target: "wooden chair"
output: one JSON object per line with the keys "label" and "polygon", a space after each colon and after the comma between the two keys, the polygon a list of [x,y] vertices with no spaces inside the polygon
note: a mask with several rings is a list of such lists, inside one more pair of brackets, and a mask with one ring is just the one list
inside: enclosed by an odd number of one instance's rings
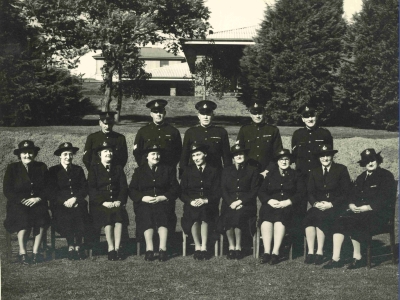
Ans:
{"label": "wooden chair", "polygon": [[[187,244],[187,240],[188,236],[182,231],[182,256],[186,256],[187,251],[186,250]],[[217,257],[218,257],[218,242],[219,244],[218,238],[215,242],[214,247],[214,256]]]}
{"label": "wooden chair", "polygon": [[[259,258],[260,244],[260,242],[262,239],[260,228],[257,225],[257,229],[255,241],[255,253],[254,257],[257,259]],[[291,236],[290,233],[286,233],[284,239],[288,239],[290,240],[289,259],[292,260],[293,260],[293,244],[291,240]]]}
{"label": "wooden chair", "polygon": [[371,268],[372,254],[372,240],[373,236],[383,234],[390,234],[390,245],[392,257],[392,263],[396,265],[396,260],[395,237],[395,213],[396,203],[399,195],[398,190],[398,181],[396,181],[396,185],[392,194],[391,199],[387,202],[387,206],[385,209],[387,219],[383,225],[378,230],[373,232],[370,237],[367,241],[367,268],[369,269]]}
{"label": "wooden chair", "polygon": [[[9,262],[11,262],[12,256],[13,255],[12,248],[12,239],[11,235],[7,230],[6,232],[6,257]],[[47,231],[43,232],[42,245],[41,251],[43,254],[44,259],[47,259]],[[29,238],[29,240],[33,240],[35,238],[31,237],[33,238]]]}

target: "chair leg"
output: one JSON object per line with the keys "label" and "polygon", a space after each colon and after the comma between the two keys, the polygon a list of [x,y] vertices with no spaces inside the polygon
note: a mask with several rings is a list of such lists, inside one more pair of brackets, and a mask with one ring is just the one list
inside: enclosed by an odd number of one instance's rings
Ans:
{"label": "chair leg", "polygon": [[223,254],[223,248],[224,238],[222,233],[220,236],[220,256],[223,256],[224,252]]}
{"label": "chair leg", "polygon": [[372,240],[370,237],[367,242],[367,269],[370,269],[371,267],[372,254],[371,251],[371,244]]}
{"label": "chair leg", "polygon": [[186,234],[182,231],[182,236],[183,240],[182,245],[182,256],[186,256],[186,252],[187,240]]}
{"label": "chair leg", "polygon": [[43,256],[46,261],[47,257],[47,230],[44,230],[42,240],[42,242]]}
{"label": "chair leg", "polygon": [[304,259],[306,259],[307,251],[307,242],[306,237],[304,237],[303,242],[304,244],[304,248],[303,253]]}
{"label": "chair leg", "polygon": [[214,253],[215,257],[218,257],[218,246],[219,242],[217,239],[215,242],[214,249]]}
{"label": "chair leg", "polygon": [[289,253],[289,260],[292,261],[293,259],[293,243],[291,243]]}
{"label": "chair leg", "polygon": [[253,257],[256,258],[257,253],[257,249],[256,249],[258,244],[257,241],[257,234],[256,232],[253,236]]}
{"label": "chair leg", "polygon": [[257,226],[256,237],[255,254],[255,258],[257,259],[259,258],[260,246],[260,241],[261,235],[259,226],[258,228]]}
{"label": "chair leg", "polygon": [[51,245],[52,259],[55,260],[55,227],[53,226],[51,226]]}
{"label": "chair leg", "polygon": [[91,247],[89,250],[89,255],[88,255],[91,260],[93,256],[93,250]]}
{"label": "chair leg", "polygon": [[395,264],[396,264],[396,258],[395,243],[394,228],[391,229],[394,229],[389,232],[390,236],[390,243],[392,255],[392,263]]}
{"label": "chair leg", "polygon": [[136,244],[137,252],[137,256],[140,256],[141,254],[141,243],[138,241]]}
{"label": "chair leg", "polygon": [[6,250],[7,260],[10,261],[11,261],[12,257],[12,250],[11,239],[11,235],[7,230],[6,232]]}

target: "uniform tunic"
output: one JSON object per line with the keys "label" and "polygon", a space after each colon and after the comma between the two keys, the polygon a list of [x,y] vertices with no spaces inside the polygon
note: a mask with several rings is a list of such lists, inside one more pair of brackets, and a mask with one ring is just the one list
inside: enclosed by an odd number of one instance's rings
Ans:
{"label": "uniform tunic", "polygon": [[354,239],[358,241],[365,241],[370,234],[374,232],[379,232],[380,227],[388,221],[393,212],[387,209],[391,202],[396,202],[396,186],[393,174],[387,170],[379,167],[368,177],[366,171],[357,177],[352,188],[349,199],[348,204],[354,204],[358,207],[364,205],[370,205],[373,210],[359,213],[354,213],[349,209],[335,222],[334,233],[341,233],[345,235],[349,235]]}
{"label": "uniform tunic", "polygon": [[[49,189],[51,193],[49,196],[52,209],[56,223],[56,228],[59,233],[64,236],[70,236],[75,233],[84,234],[84,226],[87,221],[88,215],[87,202],[85,198],[88,194],[87,183],[83,169],[79,166],[73,164],[69,165],[70,170],[67,172],[61,164],[49,168]],[[64,202],[73,197],[76,197],[76,201],[74,206],[70,208],[64,206]]]}
{"label": "uniform tunic", "polygon": [[225,167],[232,164],[232,158],[231,160],[229,141],[227,131],[221,127],[212,125],[206,128],[200,125],[190,128],[185,132],[182,153],[180,163],[180,168],[185,169],[189,165],[195,164],[191,158],[190,150],[193,143],[203,144],[208,146],[207,153],[207,163],[216,168],[222,169],[222,165]]}
{"label": "uniform tunic", "polygon": [[[22,162],[12,163],[8,165],[4,176],[3,185],[3,193],[7,199],[6,216],[4,223],[5,229],[11,233],[18,232],[24,229],[29,229],[33,227],[33,234],[37,235],[40,229],[49,225],[50,221],[50,217],[48,212],[47,195],[47,187],[48,173],[47,166],[41,162],[32,161],[28,166],[29,173]],[[34,198],[39,196],[42,200],[31,207],[28,207],[20,202],[24,199]]]}
{"label": "uniform tunic", "polygon": [[[102,163],[98,163],[91,166],[88,176],[89,198],[90,214],[92,215],[94,228],[100,228],[109,225],[113,225],[116,223],[121,223],[127,226],[129,222],[127,213],[125,207],[127,200],[128,193],[127,186],[127,179],[122,167],[119,165],[111,165],[109,172]],[[120,201],[121,203],[120,207],[108,208],[102,205],[105,202],[113,202],[115,201]]]}
{"label": "uniform tunic", "polygon": [[307,180],[311,170],[321,165],[318,157],[314,155],[322,144],[328,144],[333,146],[333,139],[329,130],[316,126],[313,128],[309,129],[306,127],[298,129],[293,133],[291,145],[292,145],[292,154],[295,158],[296,168],[301,174],[305,175]]}
{"label": "uniform tunic", "polygon": [[[306,193],[306,188],[305,183],[300,175],[294,169],[288,168],[285,172],[283,177],[281,174],[278,167],[269,172],[263,181],[258,193],[259,199],[262,205],[259,212],[259,223],[260,227],[264,221],[273,223],[280,222],[285,226],[291,225],[293,214],[298,211],[298,205]],[[291,199],[292,204],[284,208],[274,208],[267,202],[272,199],[280,201]]]}
{"label": "uniform tunic", "polygon": [[[260,175],[256,167],[250,165],[245,163],[242,170],[238,170],[234,164],[223,169],[221,180],[221,188],[223,200],[221,210],[221,216],[219,222],[219,229],[222,233],[231,228],[238,228],[242,229],[246,227],[246,223],[251,219],[255,219],[257,212],[256,199],[260,182]],[[230,206],[235,200],[242,200],[243,207],[239,209],[231,209]]]}
{"label": "uniform tunic", "polygon": [[112,131],[108,133],[104,133],[100,130],[99,132],[93,133],[88,136],[85,145],[83,158],[83,162],[85,165],[87,170],[90,170],[90,166],[97,163],[100,163],[100,158],[96,152],[96,148],[101,145],[106,141],[115,147],[113,154],[113,164],[122,166],[123,169],[127,162],[128,158],[128,154],[126,141],[125,136],[116,132]]}
{"label": "uniform tunic", "polygon": [[147,163],[147,159],[142,156],[145,145],[149,144],[158,145],[163,149],[161,160],[162,163],[167,164],[171,166],[176,167],[180,159],[182,151],[182,142],[180,132],[174,127],[166,123],[159,125],[157,125],[153,122],[139,129],[135,138],[133,154],[138,165],[140,165],[145,162]]}
{"label": "uniform tunic", "polygon": [[265,170],[270,163],[273,158],[274,153],[282,149],[282,142],[279,130],[276,126],[269,125],[264,122],[258,124],[254,123],[247,125],[242,126],[239,131],[237,138],[240,144],[246,145],[244,147],[250,150],[248,154],[249,159],[254,160],[261,164],[261,171]]}
{"label": "uniform tunic", "polygon": [[[343,165],[335,163],[332,163],[328,175],[324,179],[322,165],[312,170],[309,177],[307,187],[309,202],[313,207],[309,209],[304,220],[304,226],[307,227],[311,226],[320,228],[324,232],[328,232],[332,230],[332,224],[341,212],[349,196],[351,185],[351,180],[347,168]],[[333,207],[324,211],[322,211],[315,207],[314,204],[323,201],[332,202]]]}
{"label": "uniform tunic", "polygon": [[[203,221],[211,225],[215,221],[218,216],[219,206],[219,201],[221,196],[220,189],[220,172],[215,168],[207,164],[201,173],[196,165],[192,165],[188,167],[183,174],[180,185],[182,190],[180,199],[184,204],[184,209],[182,221],[182,229],[187,234],[191,232],[191,228],[195,222],[201,222]],[[190,204],[190,202],[199,198],[208,198],[208,203],[196,208]]]}
{"label": "uniform tunic", "polygon": [[[175,201],[180,193],[180,187],[176,177],[176,169],[170,166],[162,164],[158,164],[155,172],[153,173],[148,164],[143,164],[134,170],[129,187],[129,197],[133,200],[136,218],[137,237],[142,235],[147,229],[162,227],[168,227],[168,211],[169,201]],[[167,197],[168,201],[163,201],[153,204],[147,203],[142,201],[143,196],[163,196]]]}

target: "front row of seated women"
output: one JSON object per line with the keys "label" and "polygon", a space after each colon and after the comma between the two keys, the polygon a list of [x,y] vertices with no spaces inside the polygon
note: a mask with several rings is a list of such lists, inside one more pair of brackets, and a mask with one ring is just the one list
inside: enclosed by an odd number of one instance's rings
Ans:
{"label": "front row of seated women", "polygon": [[[261,258],[262,263],[276,264],[279,260],[279,253],[283,238],[296,213],[302,211],[301,205],[307,194],[311,206],[303,221],[308,249],[305,264],[322,265],[325,239],[333,234],[333,256],[324,268],[337,268],[343,265],[340,254],[344,236],[349,235],[352,241],[354,250],[353,259],[348,268],[357,268],[363,266],[360,243],[365,241],[373,231],[386,218],[384,214],[387,203],[396,193],[393,174],[379,167],[383,159],[373,148],[362,151],[359,164],[367,169],[352,184],[346,167],[333,161],[334,151],[330,145],[322,145],[316,154],[322,165],[311,171],[307,181],[290,167],[292,160],[291,152],[285,148],[275,154],[276,167],[272,167],[264,180],[259,173],[257,167],[247,162],[247,150],[240,144],[232,145],[231,152],[234,164],[221,170],[207,164],[207,146],[195,143],[190,151],[194,163],[186,168],[179,185],[176,176],[176,169],[159,162],[163,151],[158,145],[148,145],[143,154],[147,161],[135,170],[128,189],[126,176],[121,166],[112,164],[113,146],[105,141],[97,150],[101,162],[90,167],[87,182],[82,168],[71,163],[78,148],[69,143],[62,143],[53,154],[60,157],[60,163],[47,171],[46,164],[34,161],[40,148],[31,141],[25,140],[13,152],[21,161],[9,165],[4,176],[4,193],[7,199],[7,215],[4,224],[8,232],[17,232],[19,247],[19,259],[22,264],[29,264],[26,248],[28,235],[33,227],[34,240],[32,263],[38,263],[37,254],[43,233],[50,221],[47,204],[49,200],[58,232],[68,240],[68,259],[84,259],[81,245],[85,231],[90,225],[97,231],[104,226],[108,249],[108,259],[113,261],[123,259],[120,249],[122,230],[129,222],[125,207],[128,195],[133,200],[136,219],[137,235],[144,235],[146,246],[145,260],[154,260],[153,234],[156,229],[159,236],[159,261],[167,260],[168,214],[168,201],[174,201],[179,197],[184,202],[182,225],[184,233],[193,236],[195,247],[194,260],[207,259],[207,242],[210,232],[216,231],[226,234],[229,246],[228,259],[242,259],[242,231],[253,227],[257,214],[256,198],[260,198],[259,225],[263,239],[264,253]],[[89,194],[90,218],[85,198]],[[222,195],[221,216],[219,216],[219,200]],[[315,239],[317,244],[315,253]]]}

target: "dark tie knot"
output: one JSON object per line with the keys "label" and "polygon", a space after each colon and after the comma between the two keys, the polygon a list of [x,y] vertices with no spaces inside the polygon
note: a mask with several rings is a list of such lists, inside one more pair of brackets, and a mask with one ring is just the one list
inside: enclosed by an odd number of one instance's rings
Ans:
{"label": "dark tie knot", "polygon": [[203,171],[203,167],[201,165],[199,168],[200,173],[201,172]]}
{"label": "dark tie knot", "polygon": [[106,169],[109,173],[110,169],[110,165],[106,165]]}

